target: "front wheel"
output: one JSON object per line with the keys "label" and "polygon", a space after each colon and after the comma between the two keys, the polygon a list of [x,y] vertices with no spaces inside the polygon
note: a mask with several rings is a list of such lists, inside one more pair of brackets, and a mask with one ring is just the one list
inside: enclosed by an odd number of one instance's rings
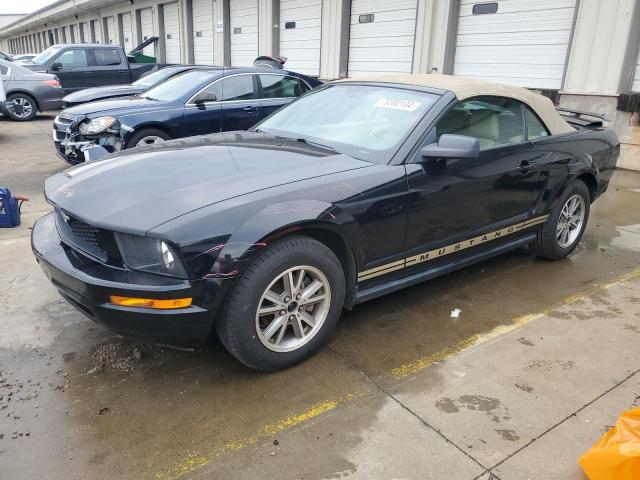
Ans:
{"label": "front wheel", "polygon": [[172,138],[167,133],[159,129],[153,128],[143,128],[143,129],[135,133],[127,140],[125,148],[131,148],[141,146],[150,145],[163,142]]}
{"label": "front wheel", "polygon": [[577,246],[585,230],[590,210],[590,195],[587,186],[582,181],[576,180],[568,186],[563,194],[559,197],[542,229],[538,232],[533,248],[537,255],[543,258],[556,260],[566,258]]}
{"label": "front wheel", "polygon": [[309,357],[328,339],[340,316],[344,302],[345,280],[341,264],[333,252],[323,244],[307,237],[293,237],[274,244],[262,252],[244,272],[230,292],[216,325],[219,337],[231,354],[244,364],[256,370],[273,371],[289,367]]}

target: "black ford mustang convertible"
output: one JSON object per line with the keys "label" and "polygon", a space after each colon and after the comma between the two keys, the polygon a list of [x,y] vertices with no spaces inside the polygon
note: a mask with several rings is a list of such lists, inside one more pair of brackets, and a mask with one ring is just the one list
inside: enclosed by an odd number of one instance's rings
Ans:
{"label": "black ford mustang convertible", "polygon": [[523,89],[456,77],[429,75],[408,75],[340,81],[315,89],[262,121],[254,129],[181,139],[112,154],[48,178],[45,185],[46,198],[56,209],[36,222],[31,242],[37,260],[61,294],[82,313],[115,332],[174,346],[197,346],[215,332],[233,355],[243,363],[258,370],[277,370],[299,362],[317,350],[330,335],[344,309],[529,243],[542,258],[563,259],[576,247],[586,226],[591,203],[606,190],[620,151],[616,133],[600,126],[570,126],[547,99]]}

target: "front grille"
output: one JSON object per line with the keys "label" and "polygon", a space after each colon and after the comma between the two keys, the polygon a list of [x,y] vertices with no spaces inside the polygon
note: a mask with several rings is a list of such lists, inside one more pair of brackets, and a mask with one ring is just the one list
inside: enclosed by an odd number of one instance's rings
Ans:
{"label": "front grille", "polygon": [[56,208],[56,224],[60,235],[64,243],[104,263],[108,261],[108,254],[104,247],[103,236],[100,230],[65,213]]}

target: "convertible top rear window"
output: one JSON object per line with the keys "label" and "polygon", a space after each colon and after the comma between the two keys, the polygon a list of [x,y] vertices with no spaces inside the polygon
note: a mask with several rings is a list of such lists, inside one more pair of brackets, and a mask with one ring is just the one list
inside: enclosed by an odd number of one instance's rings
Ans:
{"label": "convertible top rear window", "polygon": [[348,84],[339,84],[312,91],[271,116],[257,126],[260,130],[288,137],[309,139],[330,146],[339,152],[361,159],[386,164],[402,143],[439,97],[437,95],[415,90],[392,87]]}

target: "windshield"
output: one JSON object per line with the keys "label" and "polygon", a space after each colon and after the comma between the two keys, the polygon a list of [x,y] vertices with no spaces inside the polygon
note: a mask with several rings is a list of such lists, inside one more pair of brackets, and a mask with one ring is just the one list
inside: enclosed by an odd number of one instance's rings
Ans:
{"label": "windshield", "polygon": [[58,46],[52,46],[47,49],[34,57],[30,61],[36,64],[44,64],[64,47]]}
{"label": "windshield", "polygon": [[171,78],[148,90],[141,96],[148,99],[163,101],[173,101],[182,97],[193,93],[207,80],[213,81],[215,78],[211,71],[203,70],[195,70],[182,73]]}
{"label": "windshield", "polygon": [[386,163],[419,121],[437,100],[437,95],[405,89],[390,87],[338,84],[312,91],[269,117],[257,126],[258,130],[282,136],[313,141],[330,146],[337,151],[364,160]]}
{"label": "windshield", "polygon": [[139,79],[134,82],[133,81],[133,85],[145,88],[149,88],[153,86],[158,84],[176,73],[176,70],[172,68],[166,68],[158,70]]}

